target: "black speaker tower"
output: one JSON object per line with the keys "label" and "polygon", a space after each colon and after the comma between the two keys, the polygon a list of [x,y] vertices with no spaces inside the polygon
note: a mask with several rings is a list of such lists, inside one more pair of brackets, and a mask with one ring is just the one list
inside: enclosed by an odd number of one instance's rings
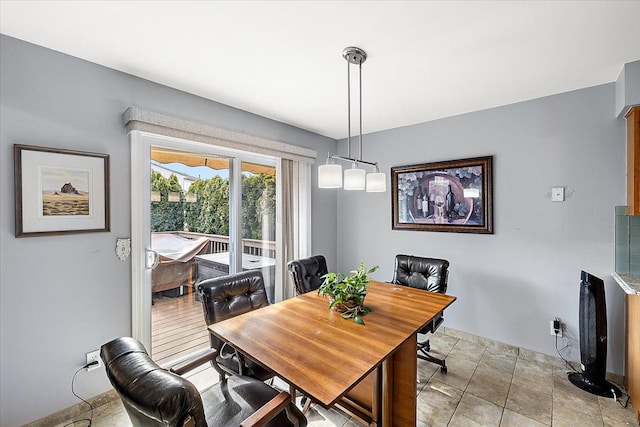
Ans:
{"label": "black speaker tower", "polygon": [[601,279],[583,271],[581,275],[579,309],[580,352],[582,368],[582,373],[570,373],[567,378],[576,386],[590,393],[603,397],[616,398],[621,395],[619,388],[606,380],[607,338],[607,329],[606,306],[604,283]]}

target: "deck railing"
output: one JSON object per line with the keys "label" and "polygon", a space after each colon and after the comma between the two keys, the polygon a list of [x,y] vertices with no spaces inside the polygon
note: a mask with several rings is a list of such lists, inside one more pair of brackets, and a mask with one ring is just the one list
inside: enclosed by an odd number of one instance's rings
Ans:
{"label": "deck railing", "polygon": [[[270,258],[275,258],[275,241],[251,239],[242,239],[242,252],[248,254],[267,257]],[[165,233],[172,233],[184,237],[194,239],[194,238],[207,237],[209,240],[209,245],[210,253],[229,252],[229,236],[216,235],[201,233],[177,231],[174,232],[162,232]]]}

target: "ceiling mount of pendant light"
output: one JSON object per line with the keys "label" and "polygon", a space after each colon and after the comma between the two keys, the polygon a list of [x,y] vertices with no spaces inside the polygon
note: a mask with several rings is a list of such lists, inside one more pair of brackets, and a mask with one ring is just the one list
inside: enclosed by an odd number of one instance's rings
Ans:
{"label": "ceiling mount of pendant light", "polygon": [[[327,163],[318,167],[318,188],[343,188],[347,190],[365,190],[369,192],[386,192],[386,178],[384,173],[380,172],[377,162],[366,161],[362,159],[362,80],[361,65],[365,62],[367,55],[365,51],[356,47],[348,47],[343,50],[342,55],[347,62],[348,130],[348,155],[344,157],[328,153]],[[351,152],[351,81],[350,74],[351,64],[357,65],[359,73],[359,158],[352,157]],[[337,160],[351,163],[351,168],[344,170],[344,187],[343,182],[342,166],[334,162]],[[359,165],[368,165],[373,166],[373,171],[367,174],[364,169],[359,168]]]}

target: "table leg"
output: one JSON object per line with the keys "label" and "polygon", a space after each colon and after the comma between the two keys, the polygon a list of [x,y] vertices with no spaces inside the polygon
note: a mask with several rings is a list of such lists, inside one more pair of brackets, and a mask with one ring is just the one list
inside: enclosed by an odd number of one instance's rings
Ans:
{"label": "table leg", "polygon": [[393,412],[394,372],[394,355],[384,360],[382,364],[381,398],[381,409],[380,426],[393,426]]}
{"label": "table leg", "polygon": [[417,338],[415,334],[408,339],[395,351],[390,359],[383,364],[383,388],[382,392],[383,400],[382,426],[405,427],[415,427],[417,414],[416,398],[417,394],[417,357],[416,353],[417,343]]}

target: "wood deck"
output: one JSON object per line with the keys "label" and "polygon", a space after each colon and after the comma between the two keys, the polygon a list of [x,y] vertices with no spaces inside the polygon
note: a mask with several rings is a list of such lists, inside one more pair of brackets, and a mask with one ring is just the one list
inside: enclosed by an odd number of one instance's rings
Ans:
{"label": "wood deck", "polygon": [[189,292],[182,296],[173,298],[169,297],[154,297],[152,309],[152,346],[151,353],[153,360],[161,366],[167,366],[178,361],[199,350],[209,347],[209,336],[202,309],[201,303],[195,300],[193,292],[190,288]]}

